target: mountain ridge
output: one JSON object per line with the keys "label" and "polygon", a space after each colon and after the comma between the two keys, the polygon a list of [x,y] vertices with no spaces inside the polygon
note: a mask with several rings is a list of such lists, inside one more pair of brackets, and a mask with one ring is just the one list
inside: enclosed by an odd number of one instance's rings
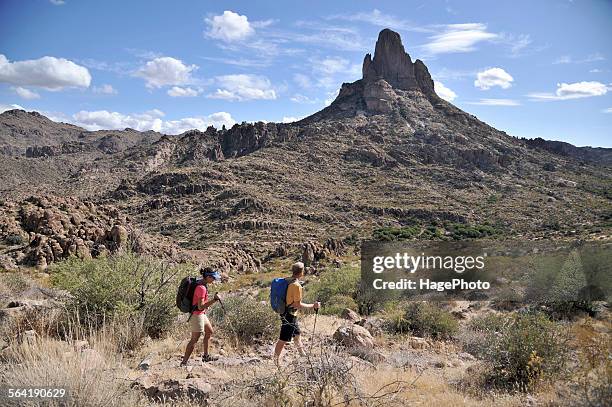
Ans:
{"label": "mountain ridge", "polygon": [[0,194],[18,202],[34,194],[72,196],[113,207],[129,216],[135,227],[151,235],[161,234],[194,253],[242,250],[253,258],[263,259],[282,248],[307,242],[351,237],[370,238],[378,228],[413,228],[415,239],[446,237],[459,225],[506,237],[527,238],[581,236],[586,239],[609,235],[612,212],[609,193],[612,188],[611,168],[591,163],[592,156],[573,157],[573,148],[565,155],[551,152],[548,145],[532,144],[501,132],[438,97],[429,83],[427,68],[409,58],[397,34],[382,32],[381,58],[364,59],[364,78],[343,85],[336,100],[326,108],[296,123],[242,123],[227,129],[192,130],[175,136],[127,131],[82,132],[80,148],[39,149],[0,160]]}

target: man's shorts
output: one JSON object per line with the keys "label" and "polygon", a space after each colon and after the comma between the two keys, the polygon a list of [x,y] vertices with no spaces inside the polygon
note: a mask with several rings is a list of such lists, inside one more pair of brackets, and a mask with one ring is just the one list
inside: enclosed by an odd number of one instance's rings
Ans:
{"label": "man's shorts", "polygon": [[289,313],[284,313],[281,317],[281,327],[279,339],[285,342],[290,342],[294,336],[301,334],[297,318],[298,317]]}
{"label": "man's shorts", "polygon": [[210,324],[209,320],[206,314],[192,314],[189,320],[189,324],[190,332],[198,332],[202,333],[205,332],[205,326],[206,324]]}

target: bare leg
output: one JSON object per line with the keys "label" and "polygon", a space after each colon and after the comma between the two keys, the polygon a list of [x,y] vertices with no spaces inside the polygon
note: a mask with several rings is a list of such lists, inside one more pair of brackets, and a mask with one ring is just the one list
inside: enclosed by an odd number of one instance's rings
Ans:
{"label": "bare leg", "polygon": [[212,326],[209,322],[205,324],[205,331],[203,341],[203,345],[204,355],[208,355],[209,353],[209,347],[210,339],[214,331],[213,330]]}
{"label": "bare leg", "polygon": [[278,340],[275,346],[274,353],[274,361],[277,366],[279,366],[279,359],[282,352],[286,343],[285,341],[279,340]]}
{"label": "bare leg", "polygon": [[186,347],[185,354],[182,361],[182,364],[186,364],[192,353],[196,344],[200,337],[201,333],[199,332],[192,332],[191,334],[191,338]]}
{"label": "bare leg", "polygon": [[303,350],[303,345],[301,341],[301,337],[300,335],[296,335],[295,337],[294,335],[294,342],[297,348],[299,353],[301,356],[305,356],[306,355],[304,349]]}

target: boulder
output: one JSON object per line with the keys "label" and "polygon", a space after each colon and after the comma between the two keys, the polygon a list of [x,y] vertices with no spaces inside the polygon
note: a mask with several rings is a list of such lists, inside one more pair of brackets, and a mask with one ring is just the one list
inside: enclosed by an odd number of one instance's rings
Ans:
{"label": "boulder", "polygon": [[377,317],[368,317],[370,318],[360,320],[359,324],[369,331],[371,335],[375,336],[382,335],[384,330],[385,321],[381,318]]}
{"label": "boulder", "polygon": [[128,231],[124,226],[120,225],[114,225],[110,231],[110,239],[115,245],[117,249],[123,248],[127,244],[128,236]]}
{"label": "boulder", "polygon": [[361,321],[361,317],[354,311],[348,308],[346,308],[342,311],[341,316],[341,318],[348,320],[352,322],[356,322]]}
{"label": "boulder", "polygon": [[412,336],[408,338],[407,342],[410,347],[414,349],[420,349],[422,350],[430,348],[431,346],[430,342],[425,339],[426,338]]}
{"label": "boulder", "polygon": [[373,349],[374,345],[373,338],[368,330],[358,325],[352,325],[339,327],[333,335],[333,339],[337,342],[348,348],[358,348]]}
{"label": "boulder", "polygon": [[150,379],[145,377],[137,380],[132,387],[140,388],[152,401],[169,401],[187,399],[201,401],[205,401],[208,397],[212,389],[211,385],[203,378],[194,377],[183,379],[168,379],[158,383],[149,383]]}

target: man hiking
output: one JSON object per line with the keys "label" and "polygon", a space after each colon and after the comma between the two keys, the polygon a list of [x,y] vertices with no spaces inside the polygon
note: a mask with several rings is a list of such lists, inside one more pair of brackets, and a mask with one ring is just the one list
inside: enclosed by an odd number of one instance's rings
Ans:
{"label": "man hiking", "polygon": [[220,300],[217,292],[212,300],[208,300],[208,285],[216,281],[220,280],[220,273],[208,267],[199,270],[203,277],[204,282],[195,287],[192,303],[194,307],[189,319],[189,324],[191,335],[191,339],[187,345],[181,366],[186,366],[192,352],[202,333],[204,333],[203,345],[204,349],[204,353],[202,357],[202,362],[207,362],[217,360],[218,356],[213,356],[209,354],[209,345],[210,339],[213,333],[213,328],[206,314],[209,307]]}
{"label": "man hiking", "polygon": [[278,367],[280,356],[286,343],[290,342],[294,337],[294,342],[301,356],[305,355],[300,335],[301,334],[297,318],[297,311],[300,309],[312,309],[317,310],[321,307],[319,301],[312,304],[303,303],[303,289],[299,280],[304,274],[304,264],[301,262],[296,262],[291,266],[292,276],[288,279],[288,283],[286,298],[286,307],[285,311],[281,316],[281,327],[279,339],[276,344],[274,352],[274,361]]}

